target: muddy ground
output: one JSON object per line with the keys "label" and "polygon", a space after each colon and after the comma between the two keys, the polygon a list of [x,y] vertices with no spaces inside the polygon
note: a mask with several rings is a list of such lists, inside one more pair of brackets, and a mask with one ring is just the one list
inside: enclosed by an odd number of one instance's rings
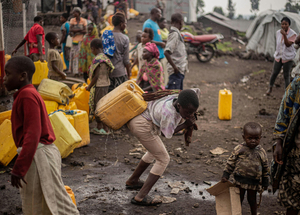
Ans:
{"label": "muddy ground", "polygon": [[[202,93],[200,104],[204,114],[197,122],[200,129],[194,132],[193,141],[188,148],[184,146],[183,136],[175,136],[171,139],[162,138],[170,154],[171,160],[167,169],[162,177],[151,191],[150,196],[159,195],[177,198],[175,202],[154,207],[141,207],[130,204],[130,200],[137,192],[125,190],[125,182],[136,166],[142,153],[129,155],[130,151],[139,147],[137,139],[124,127],[109,137],[91,135],[91,143],[87,146],[76,150],[68,157],[62,160],[62,175],[64,183],[72,188],[75,194],[78,207],[81,214],[91,215],[96,214],[111,214],[115,215],[128,214],[155,214],[198,215],[216,215],[214,198],[204,190],[210,186],[202,181],[207,181],[213,184],[220,180],[225,163],[230,153],[237,144],[242,142],[241,129],[246,122],[253,121],[259,122],[263,127],[263,136],[261,144],[267,152],[270,163],[272,157],[271,148],[273,141],[272,132],[281,99],[284,92],[284,82],[282,74],[277,79],[273,94],[269,96],[265,95],[273,63],[265,61],[251,61],[241,60],[236,57],[225,57],[215,58],[210,62],[205,64],[201,63],[193,56],[189,56],[189,71],[186,75],[184,82],[184,88],[199,87]],[[0,167],[0,214],[22,214],[21,207],[21,202],[18,190],[10,185],[10,171],[13,166],[14,160],[6,167]],[[231,121],[219,121],[218,116],[218,91],[225,88],[231,90],[233,94],[233,116]],[[258,210],[260,214],[277,214],[285,210],[276,203],[276,196],[266,191],[263,196],[261,206]],[[182,181],[190,188],[191,192],[180,191],[177,195],[170,194],[171,190],[167,182]],[[130,32],[135,32],[137,28],[141,28],[142,24],[136,21],[129,21],[128,28]],[[221,155],[211,155],[210,150],[217,147],[221,147],[229,151]],[[243,205],[243,214],[250,214],[250,210],[246,199]],[[245,75],[250,79],[244,83],[240,81]],[[266,115],[258,114],[261,109],[265,109]],[[45,32],[59,28],[53,27],[48,27]],[[141,178],[146,179],[149,169]],[[11,106],[8,101],[4,106],[9,108]],[[6,102],[10,97],[0,99]],[[73,166],[77,163],[84,166]],[[134,39],[133,33],[129,38]],[[91,128],[96,125],[92,123]]]}

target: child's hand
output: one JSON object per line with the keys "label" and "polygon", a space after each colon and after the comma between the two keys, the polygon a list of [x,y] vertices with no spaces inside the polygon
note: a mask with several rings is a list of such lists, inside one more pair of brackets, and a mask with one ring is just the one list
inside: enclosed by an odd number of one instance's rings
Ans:
{"label": "child's hand", "polygon": [[221,182],[223,183],[228,182],[228,179],[224,177],[222,177]]}
{"label": "child's hand", "polygon": [[85,89],[88,91],[90,91],[90,87],[88,85]]}
{"label": "child's hand", "polygon": [[192,126],[196,121],[196,119],[194,115],[192,116],[188,119],[185,121],[185,123],[187,128]]}
{"label": "child's hand", "polygon": [[282,29],[281,29],[280,33],[285,36],[287,35],[285,31]]}
{"label": "child's hand", "polygon": [[11,185],[14,187],[19,188],[23,188],[21,184],[21,179],[26,185],[27,183],[23,177],[20,177],[12,174],[11,177]]}
{"label": "child's hand", "polygon": [[64,73],[61,75],[62,79],[66,79],[67,76],[66,73]]}

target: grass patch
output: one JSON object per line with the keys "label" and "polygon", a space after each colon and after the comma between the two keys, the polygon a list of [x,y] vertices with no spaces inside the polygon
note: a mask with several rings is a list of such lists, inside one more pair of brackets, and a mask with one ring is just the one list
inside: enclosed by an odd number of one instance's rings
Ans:
{"label": "grass patch", "polygon": [[261,71],[254,72],[250,75],[254,76],[265,72],[267,70],[259,70]]}
{"label": "grass patch", "polygon": [[246,36],[246,32],[241,32],[237,31],[237,33],[236,31],[237,35],[243,38]]}
{"label": "grass patch", "polygon": [[231,42],[226,42],[220,43],[220,42],[216,44],[217,48],[218,49],[224,52],[229,51],[233,51],[232,44]]}

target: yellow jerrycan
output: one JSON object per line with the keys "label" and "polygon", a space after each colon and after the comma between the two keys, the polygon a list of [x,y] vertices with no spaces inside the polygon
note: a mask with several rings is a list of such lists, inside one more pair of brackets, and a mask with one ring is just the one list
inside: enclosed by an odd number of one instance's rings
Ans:
{"label": "yellow jerrycan", "polygon": [[61,51],[60,56],[61,57],[63,64],[63,70],[66,70],[67,69],[64,59],[63,51],[62,53]]}
{"label": "yellow jerrycan", "polygon": [[137,78],[138,72],[138,68],[136,64],[132,69],[131,71],[131,75],[130,80],[135,80]]}
{"label": "yellow jerrycan", "polygon": [[71,188],[69,186],[65,186],[65,188],[67,192],[72,200],[72,201],[75,205],[76,207],[76,202],[75,195]]}
{"label": "yellow jerrycan", "polygon": [[0,112],[0,126],[4,121],[6,119],[12,120],[11,119],[11,110],[7,110],[9,111]]}
{"label": "yellow jerrycan", "polygon": [[143,99],[142,95],[144,92],[134,81],[130,80],[125,82],[103,97],[97,104],[95,113],[106,125],[115,130],[120,128],[131,119],[140,114],[147,108],[147,102]]}
{"label": "yellow jerrycan", "polygon": [[45,100],[44,102],[46,107],[47,113],[49,114],[57,110],[58,108],[58,103],[54,101],[49,101]]}
{"label": "yellow jerrycan", "polygon": [[90,92],[85,89],[87,85],[85,83],[80,87],[79,87],[72,92],[76,95],[72,98],[71,102],[72,101],[75,102],[77,107],[79,110],[83,110],[87,112],[89,115],[89,100]]}
{"label": "yellow jerrycan", "polygon": [[43,79],[47,79],[48,77],[48,66],[46,61],[42,62],[41,61],[37,61],[35,62],[34,63],[34,64],[36,68],[35,73],[33,75],[32,80],[32,84],[35,85],[39,85]]}
{"label": "yellow jerrycan", "polygon": [[71,89],[65,84],[60,82],[49,79],[43,79],[40,84],[37,90],[40,94],[43,99],[46,100],[55,101],[60,104],[68,104],[70,100],[69,99],[69,95],[70,97],[73,93]]}
{"label": "yellow jerrycan", "polygon": [[6,64],[8,60],[11,59],[11,55],[5,54],[5,62]]}
{"label": "yellow jerrycan", "polygon": [[55,146],[56,145],[60,152],[62,158],[66,158],[67,156],[73,152],[73,151],[82,140],[78,133],[69,121],[62,112],[55,112],[49,116],[56,138],[54,142]]}
{"label": "yellow jerrycan", "polygon": [[219,91],[218,111],[218,115],[220,120],[231,120],[232,116],[232,93],[230,90],[224,89]]}
{"label": "yellow jerrycan", "polygon": [[3,123],[0,126],[0,164],[4,166],[7,166],[16,155],[17,153],[17,148],[15,145],[12,135],[11,121],[7,119],[5,119]]}

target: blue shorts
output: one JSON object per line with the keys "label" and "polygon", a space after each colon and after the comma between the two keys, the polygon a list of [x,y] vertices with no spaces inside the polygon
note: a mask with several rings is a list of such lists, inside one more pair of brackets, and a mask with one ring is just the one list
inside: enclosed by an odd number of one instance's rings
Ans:
{"label": "blue shorts", "polygon": [[173,74],[169,76],[169,81],[166,87],[166,89],[178,89],[182,90],[183,88],[183,80],[185,76],[183,74],[179,73],[177,74],[173,73]]}

